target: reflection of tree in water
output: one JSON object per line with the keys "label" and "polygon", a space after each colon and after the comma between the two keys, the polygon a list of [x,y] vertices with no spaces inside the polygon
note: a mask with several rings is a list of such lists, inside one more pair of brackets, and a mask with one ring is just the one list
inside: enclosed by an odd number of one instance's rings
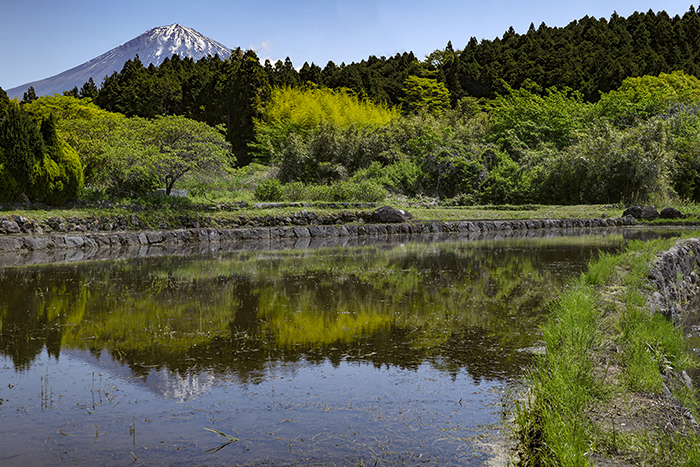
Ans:
{"label": "reflection of tree in water", "polygon": [[15,269],[3,271],[0,269],[0,332],[0,352],[12,359],[15,368],[22,369],[28,368],[45,347],[48,355],[58,359],[60,352],[65,324],[80,318],[85,308],[87,296],[82,287],[85,278],[75,269],[67,268],[58,282],[52,272],[45,268],[27,268],[20,271]]}
{"label": "reflection of tree in water", "polygon": [[350,361],[412,369],[427,361],[437,369],[454,374],[465,369],[477,380],[509,377],[518,373],[529,356],[519,351],[540,339],[533,333],[539,321],[540,306],[552,297],[555,289],[568,275],[550,271],[552,263],[576,263],[569,274],[577,274],[596,247],[564,244],[545,248],[496,248],[457,243],[433,245],[410,245],[388,249],[377,248],[256,255],[249,253],[211,260],[191,258],[154,258],[105,263],[4,270],[0,276],[0,292],[5,297],[0,305],[0,352],[10,356],[18,369],[29,366],[45,345],[57,359],[61,346],[99,352],[104,349],[140,376],[160,367],[183,374],[206,370],[236,375],[241,381],[256,382],[276,363]]}

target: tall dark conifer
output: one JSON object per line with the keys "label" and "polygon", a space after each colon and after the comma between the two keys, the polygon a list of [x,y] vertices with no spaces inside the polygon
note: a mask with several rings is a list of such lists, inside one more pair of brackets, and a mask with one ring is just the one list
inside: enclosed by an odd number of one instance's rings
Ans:
{"label": "tall dark conifer", "polygon": [[38,127],[32,118],[20,108],[18,104],[10,102],[4,118],[0,121],[0,145],[3,149],[4,167],[17,183],[16,192],[8,195],[16,200],[21,193],[27,193],[33,180],[33,166],[44,156],[44,143]]}
{"label": "tall dark conifer", "polygon": [[23,94],[23,97],[19,104],[24,104],[32,102],[38,98],[34,89],[33,86],[30,86],[27,91]]}
{"label": "tall dark conifer", "polygon": [[4,114],[9,106],[10,104],[10,100],[5,90],[0,87],[0,120]]}
{"label": "tall dark conifer", "polygon": [[79,93],[81,98],[90,98],[94,99],[98,93],[98,89],[94,82],[93,78],[91,76],[86,83],[82,86]]}

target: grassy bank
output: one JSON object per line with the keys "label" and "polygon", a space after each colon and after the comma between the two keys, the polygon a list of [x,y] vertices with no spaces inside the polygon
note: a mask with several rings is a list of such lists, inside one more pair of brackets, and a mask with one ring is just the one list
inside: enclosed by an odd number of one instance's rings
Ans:
{"label": "grassy bank", "polygon": [[[520,465],[532,466],[639,465],[662,466],[700,465],[700,431],[684,413],[689,410],[697,420],[700,407],[698,393],[679,383],[681,371],[698,367],[698,358],[689,351],[682,331],[660,315],[650,315],[645,305],[649,265],[657,253],[671,247],[676,240],[660,240],[643,243],[633,241],[621,255],[604,255],[589,265],[589,270],[573,283],[552,307],[550,318],[542,329],[547,351],[526,377],[531,390],[528,401],[519,408],[515,423],[521,444]],[[667,387],[674,397],[666,396]]]}
{"label": "grassy bank", "polygon": [[[409,211],[415,221],[441,221],[498,219],[555,219],[580,218],[620,217],[623,211],[623,207],[606,205],[553,206],[547,205],[512,206],[448,206],[434,205],[420,200],[390,199],[382,203],[368,204],[318,203],[289,203],[283,206],[273,203],[259,203],[253,202],[246,205],[204,202],[194,203],[186,201],[164,202],[140,199],[123,201],[109,205],[75,205],[68,208],[52,208],[42,205],[16,205],[0,206],[0,217],[16,214],[39,221],[55,217],[68,218],[91,218],[125,216],[136,213],[146,224],[170,223],[184,212],[209,216],[214,219],[231,219],[241,217],[258,217],[287,215],[304,210],[316,213],[319,216],[345,211],[358,211],[371,212],[379,206],[386,204]],[[133,206],[139,206],[138,211],[133,210]]]}

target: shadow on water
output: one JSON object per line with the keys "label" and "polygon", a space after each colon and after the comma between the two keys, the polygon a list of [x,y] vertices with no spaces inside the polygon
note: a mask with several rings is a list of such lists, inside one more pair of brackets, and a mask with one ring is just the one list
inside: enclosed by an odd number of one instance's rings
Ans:
{"label": "shadow on water", "polygon": [[444,236],[413,238],[364,239],[364,245],[322,243],[283,250],[255,247],[228,251],[225,245],[196,254],[165,255],[160,252],[119,259],[0,268],[0,379],[7,382],[0,389],[0,465],[87,463],[118,464],[141,462],[150,465],[234,464],[239,465],[428,464],[482,464],[489,456],[474,439],[495,429],[503,418],[502,393],[521,376],[541,338],[537,330],[548,303],[568,280],[582,272],[592,255],[618,250],[628,238],[647,235],[638,230],[609,230],[582,235],[475,239]]}

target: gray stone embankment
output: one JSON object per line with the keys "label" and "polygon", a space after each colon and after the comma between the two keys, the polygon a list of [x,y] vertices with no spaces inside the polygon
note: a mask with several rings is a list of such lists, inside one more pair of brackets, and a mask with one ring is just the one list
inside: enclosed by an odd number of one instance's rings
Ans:
{"label": "gray stone embankment", "polygon": [[[700,277],[696,271],[700,265],[700,239],[695,238],[681,240],[668,250],[659,254],[652,264],[648,276],[653,292],[648,296],[647,303],[651,313],[660,313],[683,329],[686,336],[700,334]],[[693,379],[684,371],[679,372],[672,369],[668,369],[663,372],[663,392],[667,400],[696,427],[700,426],[690,410],[680,401],[674,397],[669,387],[677,387],[684,386],[690,391],[695,391]],[[696,380],[700,375],[697,371],[693,376]],[[700,356],[700,351],[695,350]]]}
{"label": "gray stone embankment", "polygon": [[482,232],[537,231],[545,229],[574,229],[620,227],[634,224],[634,220],[628,217],[622,218],[520,220],[406,223],[386,224],[313,225],[305,226],[260,227],[242,228],[193,228],[169,230],[90,232],[55,233],[47,234],[22,234],[18,227],[8,226],[11,221],[4,221],[4,230],[10,234],[0,235],[0,253],[27,251],[89,249],[152,246],[170,246],[232,242],[268,242],[287,239],[305,239],[343,237],[357,237],[391,235],[409,235],[439,233],[465,233]]}
{"label": "gray stone embankment", "polygon": [[700,271],[700,239],[696,238],[680,240],[675,246],[657,256],[650,268],[649,280],[654,290],[648,299],[648,303],[651,310],[662,314],[679,326],[685,326],[688,320],[693,318],[693,314],[697,312],[700,301],[700,277],[696,271]]}

